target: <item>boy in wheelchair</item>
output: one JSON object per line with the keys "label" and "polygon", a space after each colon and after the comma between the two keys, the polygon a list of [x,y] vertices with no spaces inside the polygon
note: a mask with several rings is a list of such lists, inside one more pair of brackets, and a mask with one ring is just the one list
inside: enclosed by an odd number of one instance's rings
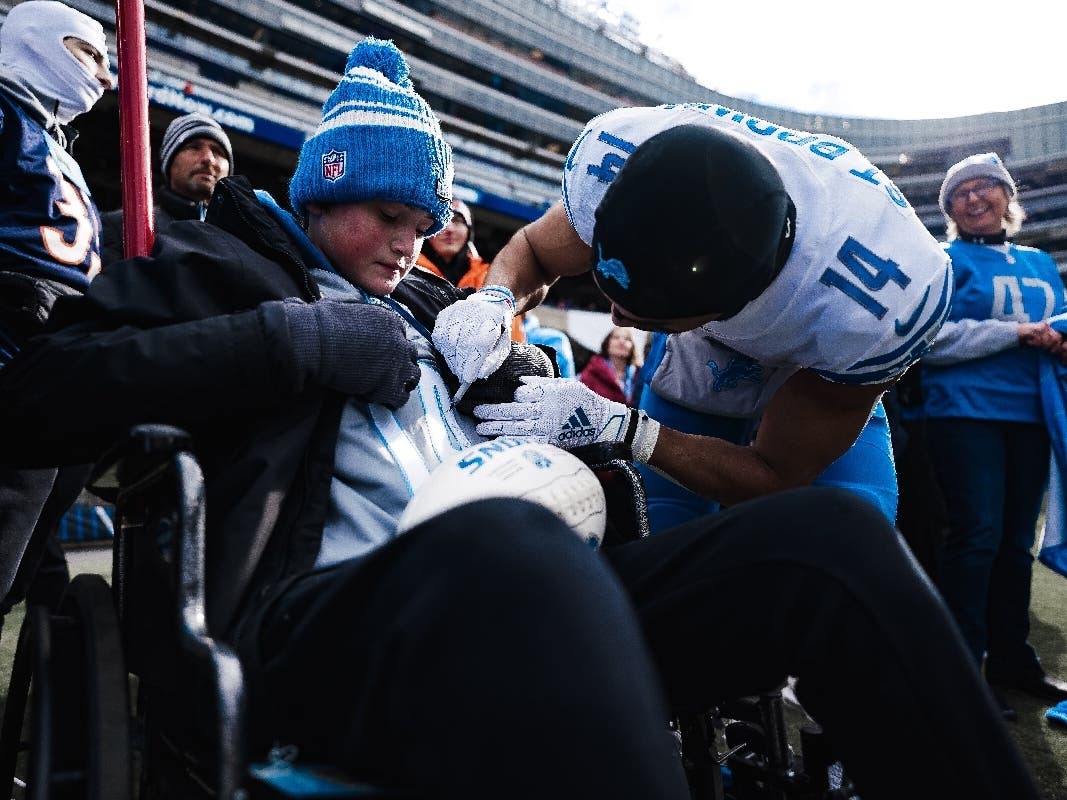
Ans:
{"label": "boy in wheelchair", "polygon": [[[839,490],[805,489],[781,493],[651,537],[592,552],[551,513],[522,502],[484,501],[454,509],[398,537],[395,523],[420,478],[450,451],[477,440],[473,420],[449,405],[454,383],[429,344],[433,312],[460,296],[441,282],[409,272],[422,243],[450,218],[452,161],[435,117],[411,86],[403,58],[391,44],[367,39],[352,50],[344,77],[324,106],[322,124],[303,146],[290,191],[298,221],[239,178],[219,182],[205,223],[175,223],[157,243],[153,258],[116,262],[95,280],[86,296],[57,303],[51,328],[4,371],[0,410],[10,459],[51,463],[93,460],[132,424],[152,421],[178,425],[192,432],[205,471],[208,515],[208,623],[214,635],[237,646],[248,676],[259,758],[273,740],[296,745],[304,756],[399,785],[416,796],[439,798],[686,798],[686,779],[666,722],[672,711],[701,711],[724,699],[771,689],[793,674],[805,707],[819,720],[864,798],[1037,798],[1035,789],[940,601],[879,512]],[[917,757],[905,771],[886,764],[904,743]],[[520,369],[537,369],[537,353],[517,348]]]}

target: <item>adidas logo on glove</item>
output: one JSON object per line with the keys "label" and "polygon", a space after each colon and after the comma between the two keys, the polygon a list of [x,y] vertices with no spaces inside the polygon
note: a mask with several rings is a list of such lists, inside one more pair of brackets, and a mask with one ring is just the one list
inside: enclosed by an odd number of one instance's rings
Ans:
{"label": "adidas logo on glove", "polygon": [[597,431],[589,419],[582,407],[578,406],[563,425],[557,437],[557,441],[574,443],[574,440],[587,440],[592,443],[597,435]]}
{"label": "adidas logo on glove", "polygon": [[[660,426],[644,412],[628,408],[623,404],[602,397],[577,380],[524,375],[511,403],[487,404],[478,407],[479,424],[476,431],[483,436],[514,436],[523,440],[551,444],[566,449],[600,442],[621,443],[630,449],[636,462],[648,463],[658,441]],[[457,302],[452,308],[463,305]]]}

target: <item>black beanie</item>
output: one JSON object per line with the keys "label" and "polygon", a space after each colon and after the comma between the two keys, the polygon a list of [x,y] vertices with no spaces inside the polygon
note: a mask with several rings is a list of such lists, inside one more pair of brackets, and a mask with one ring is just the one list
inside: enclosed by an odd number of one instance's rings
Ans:
{"label": "black beanie", "polygon": [[705,126],[681,125],[657,134],[640,145],[627,160],[596,209],[593,242],[594,279],[606,296],[632,315],[648,319],[667,319],[714,314],[730,317],[767,288],[788,255],[793,235],[792,204],[775,166],[751,144],[733,134]]}

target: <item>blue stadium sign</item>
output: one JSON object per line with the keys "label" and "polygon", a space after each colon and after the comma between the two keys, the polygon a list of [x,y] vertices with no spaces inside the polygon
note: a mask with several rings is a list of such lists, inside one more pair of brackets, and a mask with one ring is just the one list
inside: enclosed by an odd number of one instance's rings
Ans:
{"label": "blue stadium sign", "polygon": [[[210,116],[230,131],[236,131],[298,151],[311,131],[278,122],[259,115],[247,107],[242,109],[210,99],[193,89],[184,89],[149,79],[147,88],[149,102],[154,105],[168,108],[183,114],[197,112]],[[531,205],[492,193],[457,183],[454,188],[455,194],[470,204],[491,209],[524,221],[531,221],[538,218],[547,206]]]}
{"label": "blue stadium sign", "polygon": [[173,87],[148,81],[148,96],[151,103],[185,113],[199,112],[211,117],[228,129],[237,131],[287,147],[298,150],[307,136],[307,131],[280,123],[257,115],[205,99],[195,93],[187,93]]}

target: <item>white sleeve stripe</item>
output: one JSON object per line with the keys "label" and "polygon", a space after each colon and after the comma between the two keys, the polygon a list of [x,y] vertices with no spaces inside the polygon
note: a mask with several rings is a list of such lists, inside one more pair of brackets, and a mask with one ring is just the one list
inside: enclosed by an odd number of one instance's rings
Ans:
{"label": "white sleeve stripe", "polygon": [[404,474],[408,484],[412,491],[416,490],[429,475],[429,470],[421,454],[407,436],[396,420],[392,412],[383,406],[373,403],[366,404],[372,420],[384,444],[393,455],[396,464]]}

